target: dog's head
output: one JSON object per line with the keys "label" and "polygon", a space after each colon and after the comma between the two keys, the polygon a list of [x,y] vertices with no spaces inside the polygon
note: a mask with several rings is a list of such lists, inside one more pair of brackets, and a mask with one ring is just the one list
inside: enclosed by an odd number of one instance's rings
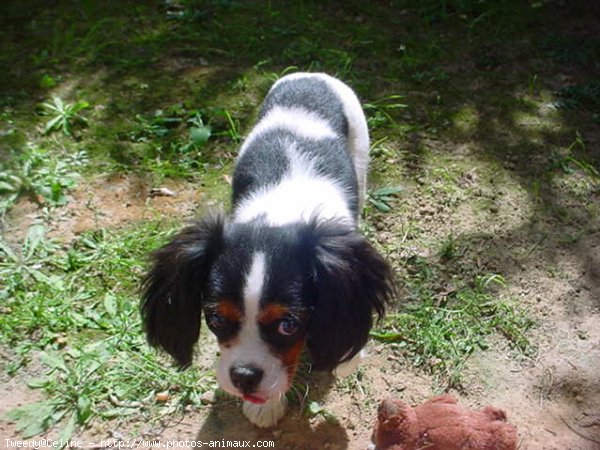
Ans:
{"label": "dog's head", "polygon": [[260,403],[283,394],[289,388],[303,348],[307,346],[314,369],[329,370],[353,357],[366,343],[374,315],[382,316],[386,299],[393,293],[391,268],[371,245],[348,224],[340,221],[313,221],[273,227],[260,220],[244,223],[228,223],[221,215],[211,215],[179,232],[168,243],[153,254],[153,264],[145,279],[143,287],[142,316],[149,344],[165,349],[182,367],[191,364],[194,345],[198,339],[203,311],[208,327],[217,337],[221,354],[217,377],[222,389],[247,400]]}

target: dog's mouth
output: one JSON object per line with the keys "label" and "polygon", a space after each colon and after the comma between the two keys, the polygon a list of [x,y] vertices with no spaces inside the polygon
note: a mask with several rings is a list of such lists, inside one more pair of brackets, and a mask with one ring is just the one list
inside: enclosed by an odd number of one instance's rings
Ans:
{"label": "dog's mouth", "polygon": [[255,404],[261,405],[265,403],[266,399],[263,398],[255,395],[248,394],[244,394],[243,396],[243,400],[248,401]]}

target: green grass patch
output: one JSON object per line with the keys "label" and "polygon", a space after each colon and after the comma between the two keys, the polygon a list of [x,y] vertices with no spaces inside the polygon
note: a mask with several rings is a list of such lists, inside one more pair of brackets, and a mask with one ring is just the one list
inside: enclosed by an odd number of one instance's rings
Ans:
{"label": "green grass patch", "polygon": [[[513,348],[526,355],[532,355],[534,349],[527,336],[527,331],[533,324],[526,311],[508,299],[499,298],[494,294],[493,285],[505,283],[501,276],[492,274],[477,277],[471,282],[455,288],[441,288],[431,281],[438,270],[417,257],[413,262],[414,273],[410,278],[408,284],[410,295],[408,302],[395,313],[388,315],[381,327],[371,333],[372,337],[389,345],[391,349],[403,355],[416,366],[435,376],[439,383],[447,388],[460,388],[464,368],[469,356],[476,351],[488,349],[487,338],[495,334],[504,336]],[[456,250],[449,251],[449,245],[446,241],[442,247],[443,257],[449,257],[448,253],[454,254]]]}
{"label": "green grass patch", "polygon": [[[173,224],[146,222],[121,231],[101,230],[84,234],[66,250],[45,237],[43,225],[34,225],[19,249],[0,241],[0,278],[5,281],[0,285],[3,313],[0,317],[0,342],[15,349],[15,357],[4,363],[4,370],[13,375],[32,358],[40,360],[45,372],[43,377],[29,382],[31,388],[43,390],[47,399],[38,404],[20,407],[8,414],[26,438],[56,426],[62,427],[64,436],[73,434],[77,428],[87,426],[97,420],[116,418],[146,420],[179,410],[189,404],[200,405],[200,395],[206,390],[215,388],[213,377],[198,368],[180,372],[172,369],[167,361],[146,346],[140,324],[138,290],[148,252],[161,244],[174,229]],[[169,393],[166,401],[156,400],[158,392]]]}

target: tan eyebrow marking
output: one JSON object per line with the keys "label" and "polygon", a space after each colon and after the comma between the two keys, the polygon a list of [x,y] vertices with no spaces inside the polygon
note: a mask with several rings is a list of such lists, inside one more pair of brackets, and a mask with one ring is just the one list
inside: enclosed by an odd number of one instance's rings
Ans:
{"label": "tan eyebrow marking", "polygon": [[263,324],[267,324],[275,321],[289,315],[289,308],[283,305],[276,303],[267,304],[259,313],[257,320]]}
{"label": "tan eyebrow marking", "polygon": [[216,307],[216,312],[227,320],[231,322],[239,322],[243,314],[239,307],[231,300],[227,299],[219,300]]}

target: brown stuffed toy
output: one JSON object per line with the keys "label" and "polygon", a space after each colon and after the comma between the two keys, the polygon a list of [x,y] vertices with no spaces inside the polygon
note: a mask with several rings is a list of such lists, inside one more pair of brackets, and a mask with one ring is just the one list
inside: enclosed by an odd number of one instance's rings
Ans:
{"label": "brown stuffed toy", "polygon": [[413,408],[396,399],[386,399],[379,405],[378,416],[373,437],[378,450],[517,450],[517,435],[515,426],[507,423],[505,412],[490,405],[479,411],[470,410],[459,405],[453,396],[446,394],[431,399]]}

